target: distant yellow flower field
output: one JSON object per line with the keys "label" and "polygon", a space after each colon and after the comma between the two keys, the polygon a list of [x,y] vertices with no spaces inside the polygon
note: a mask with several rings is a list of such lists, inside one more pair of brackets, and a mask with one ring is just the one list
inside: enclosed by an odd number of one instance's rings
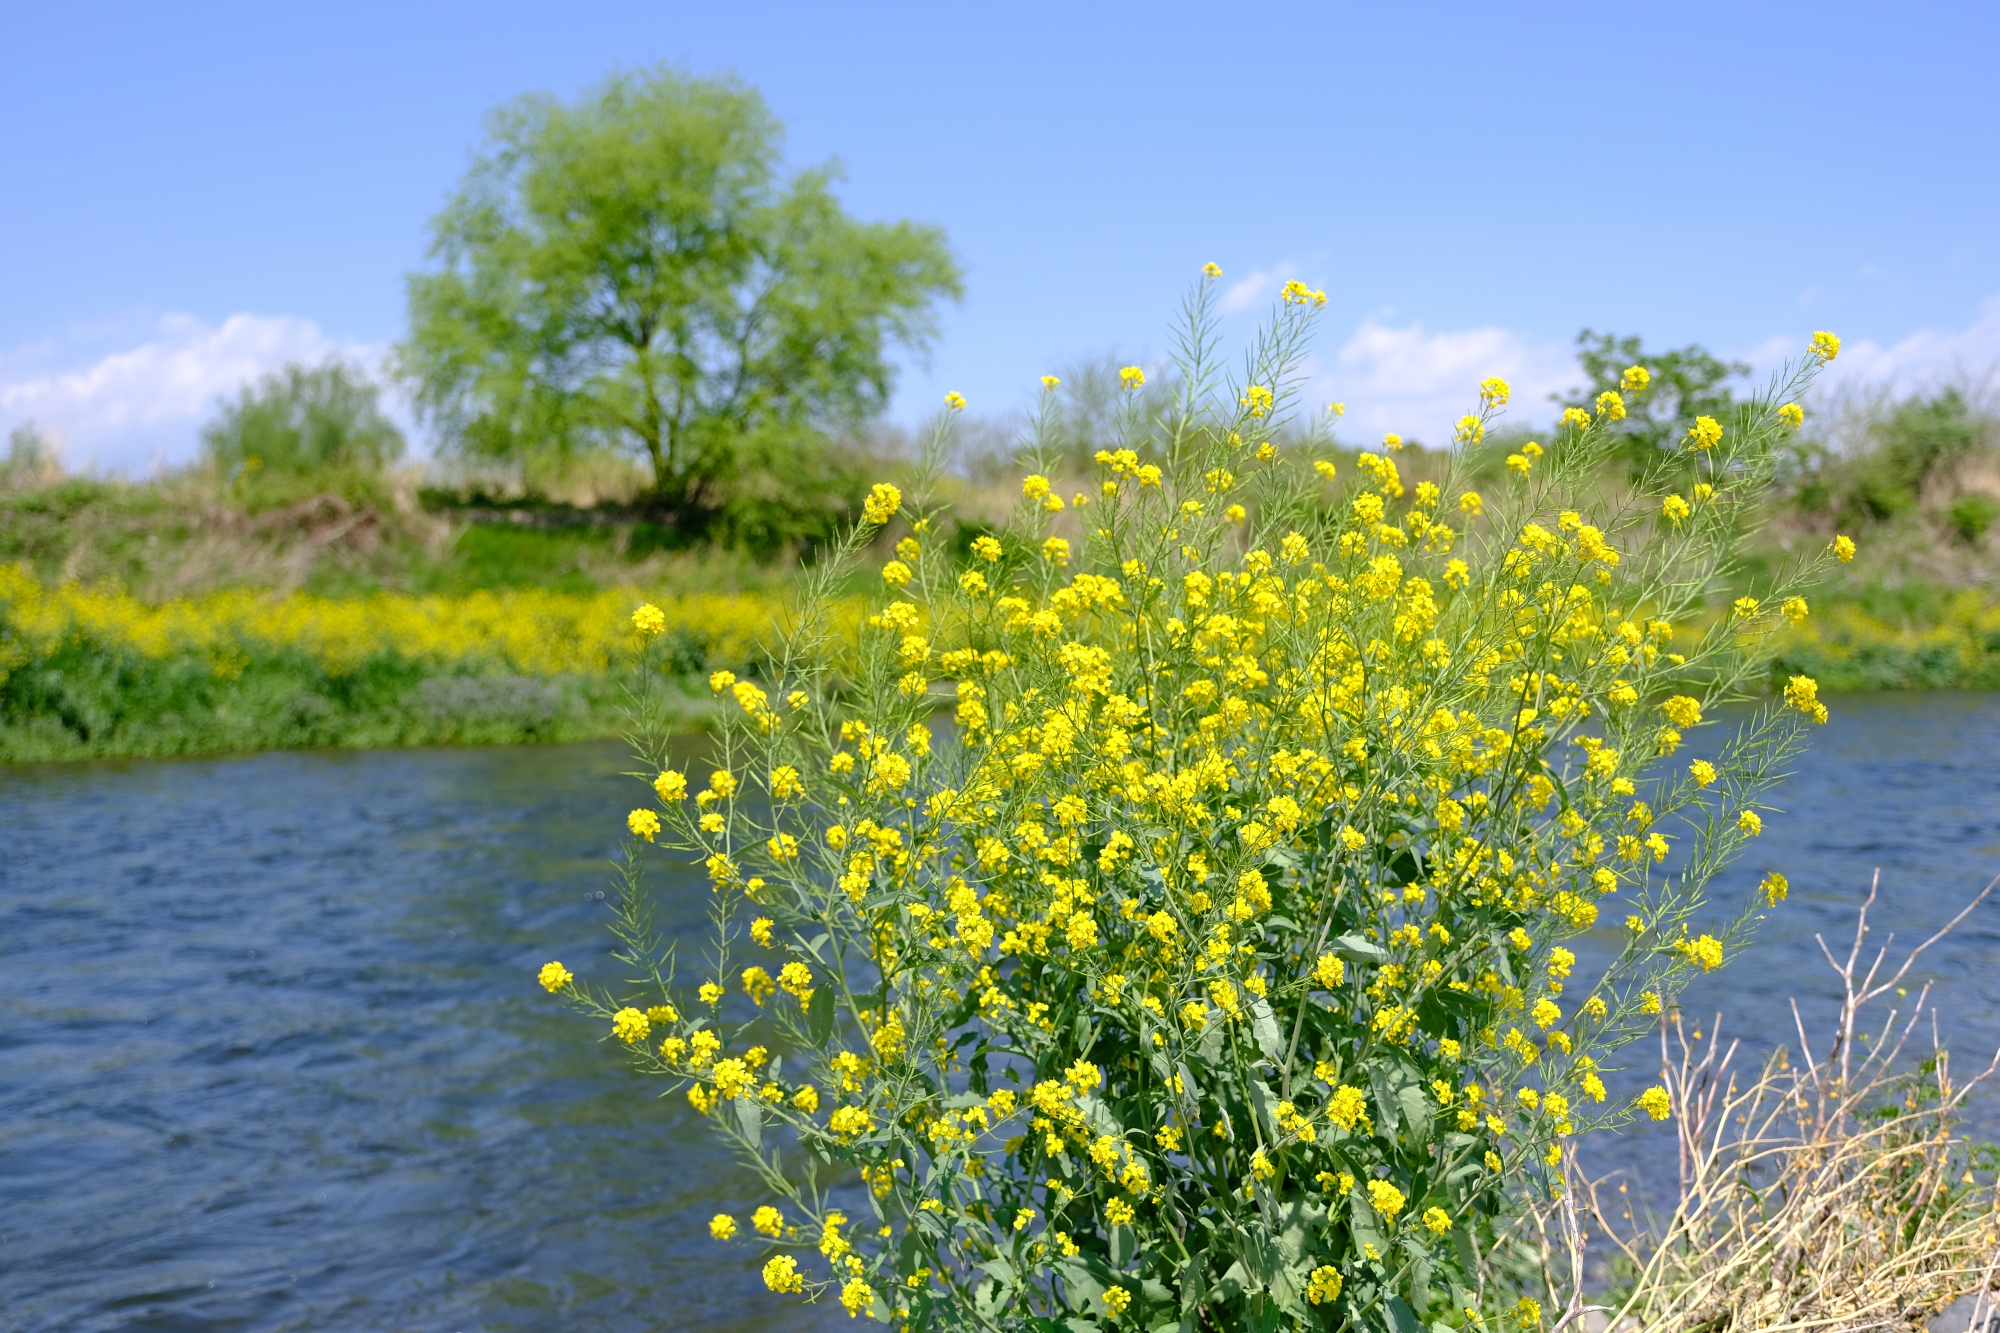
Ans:
{"label": "distant yellow flower field", "polygon": [[0,675],[71,646],[130,652],[149,659],[207,658],[221,675],[232,674],[253,657],[298,654],[332,676],[346,674],[377,658],[393,658],[440,670],[498,670],[526,676],[605,673],[629,653],[634,643],[628,615],[643,600],[660,607],[667,632],[688,638],[692,662],[750,663],[774,640],[782,599],[764,594],[677,594],[625,589],[579,594],[517,589],[447,597],[376,593],[350,600],[234,589],[152,605],[119,590],[41,583],[24,565],[0,566]]}
{"label": "distant yellow flower field", "polygon": [[1785,632],[1781,642],[1781,664],[1815,675],[1825,689],[1840,690],[1935,688],[1986,689],[2000,687],[2000,601],[1977,589],[1957,592],[1923,618],[1925,623],[1893,623],[1852,604],[1833,604]]}

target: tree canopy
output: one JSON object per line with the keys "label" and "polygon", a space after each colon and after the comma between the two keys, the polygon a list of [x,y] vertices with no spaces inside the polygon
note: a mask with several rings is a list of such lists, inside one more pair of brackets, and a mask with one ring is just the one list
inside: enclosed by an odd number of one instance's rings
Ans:
{"label": "tree canopy", "polygon": [[782,465],[818,448],[823,429],[882,410],[893,388],[892,346],[923,350],[934,336],[937,300],[961,294],[960,272],[939,229],[907,222],[869,223],[847,214],[832,192],[840,170],[832,163],[781,177],[781,126],[755,91],[733,80],[692,78],[666,68],[615,75],[571,105],[547,96],[522,97],[491,115],[488,144],[433,227],[432,270],[409,278],[410,332],[398,362],[445,447],[491,457],[610,448],[638,453],[652,466],[655,504],[689,522],[716,506],[720,489],[755,460]]}

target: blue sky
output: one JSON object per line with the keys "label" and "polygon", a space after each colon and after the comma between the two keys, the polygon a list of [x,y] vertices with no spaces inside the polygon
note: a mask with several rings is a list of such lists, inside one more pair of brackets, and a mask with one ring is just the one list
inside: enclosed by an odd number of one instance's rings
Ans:
{"label": "blue sky", "polygon": [[1326,289],[1314,390],[1348,402],[1353,429],[1435,437],[1487,372],[1512,375],[1532,419],[1544,394],[1572,382],[1569,341],[1586,325],[1768,362],[1818,327],[1843,334],[1848,376],[1913,383],[2000,363],[2000,79],[2000,9],[1990,5],[1250,6],[407,5],[122,7],[5,2],[0,38],[0,429],[31,415],[66,439],[71,462],[134,471],[187,456],[216,395],[290,356],[376,355],[403,332],[403,275],[423,262],[427,225],[463,171],[488,107],[531,89],[573,96],[615,66],[670,61],[697,73],[732,71],[760,89],[786,124],[794,163],[843,160],[852,210],[942,224],[966,267],[969,287],[927,363],[906,367],[895,413],[915,418],[953,388],[986,411],[1019,407],[1048,368],[1101,351],[1158,357],[1172,306],[1201,262],[1220,263],[1242,326],[1288,275]]}

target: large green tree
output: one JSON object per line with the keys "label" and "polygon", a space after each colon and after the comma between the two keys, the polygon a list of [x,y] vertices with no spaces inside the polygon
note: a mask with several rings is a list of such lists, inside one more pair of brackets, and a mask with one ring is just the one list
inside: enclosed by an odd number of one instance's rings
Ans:
{"label": "large green tree", "polygon": [[433,227],[432,270],[409,278],[410,333],[398,356],[420,407],[448,447],[495,458],[615,447],[642,455],[652,466],[655,503],[679,522],[699,522],[743,468],[805,466],[827,426],[868,416],[886,405],[893,383],[892,347],[924,348],[934,336],[937,301],[961,294],[960,273],[940,230],[907,222],[867,223],[849,215],[833,195],[834,164],[781,176],[781,126],[755,91],[733,80],[699,79],[661,68],[614,75],[573,104],[533,95],[499,108],[489,120],[489,143]]}

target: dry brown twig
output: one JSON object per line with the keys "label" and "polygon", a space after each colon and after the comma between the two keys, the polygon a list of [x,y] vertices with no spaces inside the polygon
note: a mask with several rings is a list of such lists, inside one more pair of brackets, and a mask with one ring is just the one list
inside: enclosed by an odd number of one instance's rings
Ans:
{"label": "dry brown twig", "polygon": [[1957,927],[2000,885],[1997,877],[1948,924],[1915,948],[1882,980],[1892,934],[1863,971],[1860,963],[1879,884],[1878,870],[1845,963],[1819,941],[1844,990],[1839,1018],[1826,1052],[1815,1056],[1794,1002],[1803,1069],[1780,1047],[1753,1079],[1740,1080],[1731,1068],[1739,1043],[1722,1044],[1719,1014],[1704,1045],[1699,1031],[1690,1039],[1678,1015],[1661,1015],[1662,1075],[1672,1101],[1680,1163],[1679,1198],[1673,1213],[1653,1235],[1636,1226],[1623,1236],[1599,1204],[1597,1186],[1573,1172],[1557,1213],[1571,1246],[1571,1292],[1557,1329],[1583,1318],[1583,1254],[1577,1200],[1636,1275],[1608,1324],[1622,1333],[1686,1330],[1773,1333],[1910,1327],[1959,1294],[1974,1289],[1984,1305],[2000,1258],[2000,1219],[1993,1186],[1963,1188],[1967,1146],[1953,1128],[1970,1092],[2000,1069],[2000,1052],[1975,1078],[1954,1086],[1932,1013],[1933,1049],[1922,1065],[1906,1070],[1902,1059],[1928,1005],[1930,986],[1921,987],[1907,1018],[1892,1007],[1873,1037],[1861,1026],[1863,1009],[1898,988],[1918,957]]}

